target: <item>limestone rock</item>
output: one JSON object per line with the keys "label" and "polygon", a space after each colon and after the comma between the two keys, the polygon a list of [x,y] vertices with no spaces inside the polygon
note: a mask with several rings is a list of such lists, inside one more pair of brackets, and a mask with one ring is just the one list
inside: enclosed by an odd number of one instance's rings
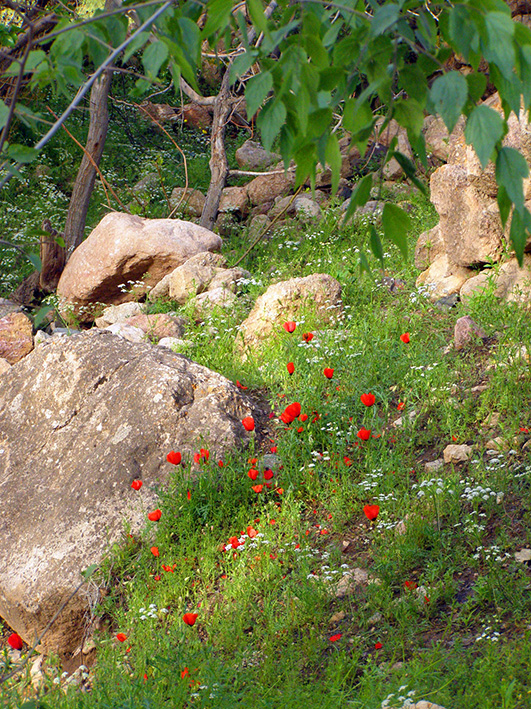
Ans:
{"label": "limestone rock", "polygon": [[254,171],[263,170],[269,167],[274,163],[278,162],[281,158],[280,154],[267,152],[259,143],[251,140],[246,140],[241,147],[236,150],[235,157],[240,168],[244,170]]}
{"label": "limestone rock", "polygon": [[426,473],[430,474],[438,472],[444,467],[444,460],[440,458],[433,461],[425,463],[425,469]]}
{"label": "limestone rock", "polygon": [[515,560],[520,563],[531,562],[531,549],[527,548],[524,548],[514,553]]}
{"label": "limestone rock", "polygon": [[[79,572],[100,561],[110,546],[124,538],[124,522],[135,536],[146,524],[146,512],[161,506],[155,490],[165,484],[171,471],[165,456],[171,449],[181,451],[184,459],[191,459],[200,446],[210,449],[211,459],[216,460],[248,438],[240,421],[247,415],[266,418],[256,405],[229,380],[165,348],[127,342],[101,329],[53,341],[34,351],[2,376],[0,395],[0,616],[30,644],[82,579]],[[64,656],[81,644],[90,596],[96,590],[87,586],[69,602],[42,642],[46,649]],[[131,490],[131,481],[141,478],[144,484],[140,491]]]}
{"label": "limestone rock", "polygon": [[342,311],[341,286],[338,281],[327,274],[313,274],[303,278],[296,278],[271,285],[266,292],[258,298],[253,309],[246,320],[241,324],[238,343],[238,348],[243,351],[249,348],[259,347],[263,340],[269,338],[273,332],[280,332],[285,321],[294,320],[305,310],[314,310],[317,318],[323,324],[331,322]]}
{"label": "limestone rock", "polygon": [[184,335],[184,319],[173,317],[166,313],[156,314],[147,314],[143,313],[130,318],[127,322],[128,325],[141,329],[150,341],[156,342],[165,337],[180,338]]}
{"label": "limestone rock", "polygon": [[208,290],[214,290],[220,287],[225,288],[235,293],[239,281],[243,278],[251,278],[251,274],[246,270],[238,268],[232,268],[230,269],[218,269],[209,285]]}
{"label": "limestone rock", "polygon": [[118,322],[123,322],[135,316],[143,314],[145,310],[145,306],[137,302],[130,302],[115,306],[110,306],[104,309],[101,316],[95,320],[96,327],[104,328]]}
{"label": "limestone rock", "polygon": [[318,218],[322,215],[320,205],[308,196],[298,196],[293,203],[294,208],[297,215],[308,218]]}
{"label": "limestone rock", "polygon": [[427,269],[437,258],[445,253],[445,246],[441,236],[440,227],[438,223],[435,227],[421,234],[418,238],[415,249],[415,267],[421,270]]}
{"label": "limestone rock", "polygon": [[473,450],[471,446],[464,444],[450,444],[444,449],[443,454],[445,463],[460,463],[468,461],[470,459]]}
{"label": "limestone rock", "polygon": [[465,268],[457,266],[450,261],[446,253],[435,259],[428,269],[419,275],[416,281],[417,287],[423,285],[429,289],[430,300],[434,302],[443,297],[459,292],[463,285],[473,272]]}
{"label": "limestone rock", "polygon": [[[59,282],[57,292],[65,311],[71,306],[81,322],[93,319],[90,309],[95,303],[118,304],[136,299],[165,276],[195,254],[206,251],[219,251],[221,247],[221,238],[209,230],[192,223],[174,219],[147,219],[122,213],[111,213],[104,218],[81,245],[74,251],[67,264]],[[133,295],[120,289],[132,282],[140,282]]]}
{"label": "limestone rock", "polygon": [[341,598],[352,593],[360,586],[367,585],[369,581],[369,574],[365,569],[359,568],[355,568],[348,571],[333,588],[334,596],[337,598]]}
{"label": "limestone rock", "polygon": [[0,376],[10,369],[12,365],[5,359],[4,358],[0,358]]}
{"label": "limestone rock", "polygon": [[427,153],[444,162],[448,160],[450,151],[449,144],[449,134],[442,118],[438,116],[429,115],[424,119],[423,132],[426,144],[426,149]]}
{"label": "limestone rock", "polygon": [[289,190],[295,184],[295,176],[293,172],[284,173],[284,171],[276,174],[260,176],[253,179],[247,186],[247,192],[251,204],[258,205],[271,200]]}
{"label": "limestone rock", "polygon": [[521,268],[518,263],[517,258],[513,258],[501,265],[497,272],[489,269],[483,271],[462,286],[460,290],[460,296],[464,300],[475,295],[480,295],[487,292],[491,283],[496,296],[507,301],[513,301],[527,304],[531,304],[531,255],[525,253]]}
{"label": "limestone rock", "polygon": [[137,343],[142,343],[148,341],[145,333],[141,328],[130,325],[125,322],[117,322],[105,328],[105,330],[130,342]]}
{"label": "limestone rock", "polygon": [[200,190],[180,187],[176,187],[172,191],[170,198],[170,205],[172,209],[178,209],[179,212],[197,218],[201,216],[205,204],[206,198]]}
{"label": "limestone rock", "polygon": [[20,312],[11,312],[0,319],[0,357],[6,360],[11,365],[16,363],[28,354],[33,348],[33,327],[29,318],[24,314]]}
{"label": "limestone rock", "polygon": [[200,294],[193,298],[191,302],[197,320],[201,320],[214,308],[230,308],[237,300],[237,296],[231,291],[224,287],[216,287]]}
{"label": "limestone rock", "polygon": [[476,324],[470,316],[465,316],[457,319],[454,329],[454,346],[457,351],[461,350],[468,342],[477,338],[486,339],[486,334],[480,326]]}
{"label": "limestone rock", "polygon": [[219,203],[218,212],[222,214],[227,213],[234,213],[236,212],[244,216],[249,212],[249,203],[247,189],[246,187],[235,186],[233,187],[227,187],[223,189]]}
{"label": "limestone rock", "polygon": [[189,298],[206,290],[209,284],[216,274],[221,265],[225,263],[224,258],[219,254],[214,254],[207,252],[202,252],[187,260],[184,264],[173,270],[168,279],[168,291],[170,299],[182,304],[186,303]]}
{"label": "limestone rock", "polygon": [[271,223],[271,219],[268,215],[264,214],[256,214],[252,219],[249,225],[248,232],[248,237],[251,242],[255,240],[262,232],[268,228]]}
{"label": "limestone rock", "polygon": [[2,318],[9,314],[16,312],[20,312],[22,309],[21,305],[19,304],[4,298],[0,298],[0,318]]}

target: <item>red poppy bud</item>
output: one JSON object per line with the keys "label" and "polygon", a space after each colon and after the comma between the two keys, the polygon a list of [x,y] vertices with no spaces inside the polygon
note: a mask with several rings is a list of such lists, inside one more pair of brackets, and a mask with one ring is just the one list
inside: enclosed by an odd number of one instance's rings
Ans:
{"label": "red poppy bud", "polygon": [[269,480],[273,478],[274,476],[274,474],[272,470],[268,469],[266,469],[263,474],[265,480]]}
{"label": "red poppy bud", "polygon": [[197,620],[198,614],[192,613],[185,613],[182,618],[185,624],[190,625],[188,626],[193,626]]}
{"label": "red poppy bud", "polygon": [[330,642],[335,642],[339,640],[342,636],[342,633],[338,633],[333,635],[329,638]]}
{"label": "red poppy bud", "polygon": [[277,451],[277,446],[273,446],[270,448],[270,452],[272,453],[276,453]]}
{"label": "red poppy bud", "polygon": [[302,433],[304,429],[302,426],[298,428],[297,429],[297,433]]}
{"label": "red poppy bud", "polygon": [[304,422],[308,419],[308,415],[306,414],[302,414],[299,416],[299,420],[302,422]]}
{"label": "red poppy bud", "polygon": [[222,460],[220,460],[218,461],[218,465],[220,468],[224,467],[224,464]]}
{"label": "red poppy bud", "polygon": [[170,463],[174,465],[178,465],[181,463],[182,457],[180,452],[171,451],[167,456],[167,461]]}
{"label": "red poppy bud", "polygon": [[151,521],[155,521],[155,522],[160,520],[162,514],[160,509],[155,510],[155,511],[148,513],[148,519]]}
{"label": "red poppy bud", "polygon": [[292,375],[294,373],[295,369],[294,363],[293,362],[289,362],[287,365],[287,370],[289,374],[290,375]]}
{"label": "red poppy bud", "polygon": [[253,481],[255,481],[257,479],[259,472],[258,470],[251,468],[248,472],[248,477]]}
{"label": "red poppy bud", "polygon": [[16,633],[12,633],[8,638],[8,643],[10,647],[16,650],[21,650],[23,646],[23,641],[21,637]]}
{"label": "red poppy bud", "polygon": [[406,343],[406,344],[410,342],[410,336],[408,331],[400,336],[400,340],[404,343]]}
{"label": "red poppy bud", "polygon": [[377,642],[374,647],[376,649],[374,650],[379,650],[383,648],[383,646],[381,642]]}
{"label": "red poppy bud", "polygon": [[189,674],[189,670],[186,666],[181,673],[181,679],[183,679]]}
{"label": "red poppy bud", "polygon": [[360,398],[360,400],[365,406],[370,407],[374,405],[375,401],[375,397],[372,393],[368,393],[366,394],[362,394]]}
{"label": "red poppy bud", "polygon": [[332,368],[325,368],[323,372],[324,376],[329,379],[331,379],[332,378],[334,373],[334,369]]}
{"label": "red poppy bud", "polygon": [[302,335],[304,341],[308,343],[309,342],[313,339],[314,335],[313,333],[309,332],[308,333],[304,333],[303,336]]}
{"label": "red poppy bud", "polygon": [[190,502],[191,498],[191,492],[188,488],[187,493],[187,498]]}
{"label": "red poppy bud", "polygon": [[137,491],[142,487],[143,483],[141,480],[134,480],[131,485],[132,489],[133,489],[136,491]]}
{"label": "red poppy bud", "polygon": [[377,505],[365,505],[363,509],[364,513],[366,516],[370,521],[374,521],[377,517],[381,508]]}
{"label": "red poppy bud", "polygon": [[283,324],[284,329],[289,333],[293,333],[296,328],[296,322],[292,321],[288,321]]}
{"label": "red poppy bud", "polygon": [[357,437],[364,441],[366,441],[370,438],[371,434],[371,430],[368,430],[363,427],[357,432]]}
{"label": "red poppy bud", "polygon": [[160,556],[160,553],[158,547],[154,546],[150,548],[150,550],[153,555],[153,556],[158,557]]}
{"label": "red poppy bud", "polygon": [[255,428],[255,423],[253,417],[248,416],[250,417],[245,417],[242,421],[242,423],[246,431],[253,431]]}
{"label": "red poppy bud", "polygon": [[122,634],[121,632],[116,635],[116,639],[120,642],[124,643],[127,639],[127,637],[123,632]]}
{"label": "red poppy bud", "polygon": [[403,402],[399,402],[397,406],[397,410],[400,411],[402,411],[405,407],[405,403]]}

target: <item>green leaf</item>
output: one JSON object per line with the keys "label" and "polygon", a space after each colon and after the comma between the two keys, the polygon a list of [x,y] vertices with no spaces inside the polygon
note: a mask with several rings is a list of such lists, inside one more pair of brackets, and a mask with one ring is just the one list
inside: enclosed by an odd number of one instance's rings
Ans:
{"label": "green leaf", "polygon": [[351,218],[357,208],[366,204],[370,197],[370,194],[373,182],[373,176],[369,173],[357,185],[350,198],[349,203],[344,220],[346,222]]}
{"label": "green leaf", "polygon": [[497,201],[503,228],[504,229],[511,211],[512,203],[509,198],[505,189],[502,185],[499,185],[498,190],[497,197]]}
{"label": "green leaf", "polygon": [[237,56],[232,62],[230,66],[230,82],[233,83],[237,77],[240,77],[245,74],[256,61],[257,54],[254,50],[250,50],[245,52],[245,53]]}
{"label": "green leaf", "polygon": [[9,113],[9,108],[4,102],[0,100],[0,130],[6,125]]}
{"label": "green leaf", "polygon": [[474,72],[466,75],[469,93],[469,99],[475,104],[484,94],[487,84],[487,79],[485,75],[478,72]]}
{"label": "green leaf", "polygon": [[419,136],[422,130],[424,121],[424,111],[420,104],[414,98],[408,99],[399,99],[393,104],[394,116],[398,123],[412,133],[415,137]]}
{"label": "green leaf", "polygon": [[271,73],[268,71],[262,71],[247,82],[245,91],[245,95],[247,107],[247,116],[249,120],[253,117],[273,87],[273,79]]}
{"label": "green leaf", "polygon": [[522,213],[524,206],[523,178],[527,177],[529,173],[528,167],[525,158],[516,149],[508,147],[503,147],[499,150],[496,162],[496,179],[499,185],[503,186],[509,198],[514,204],[516,209]]}
{"label": "green leaf", "polygon": [[305,36],[304,43],[305,49],[315,65],[318,69],[323,69],[329,66],[329,62],[328,53],[323,46],[319,38],[315,35]]}
{"label": "green leaf", "polygon": [[485,22],[488,40],[486,44],[482,42],[485,59],[496,64],[505,78],[510,79],[515,62],[515,51],[513,39],[514,33],[514,24],[510,16],[504,13],[498,12],[488,12],[485,17]]}
{"label": "green leaf", "polygon": [[504,134],[504,122],[499,113],[485,105],[480,105],[475,108],[469,116],[465,130],[465,138],[468,144],[472,144],[484,170],[492,156],[496,145],[502,138]]}
{"label": "green leaf", "polygon": [[85,580],[85,581],[89,579],[99,567],[98,564],[92,564],[83,571],[82,570],[81,574]]}
{"label": "green leaf", "polygon": [[142,32],[133,39],[127,47],[124,52],[122,60],[122,64],[126,64],[130,57],[134,55],[139,49],[145,45],[149,38],[150,34],[149,32]]}
{"label": "green leaf", "polygon": [[360,275],[364,272],[368,273],[370,276],[371,272],[371,268],[366,255],[364,251],[360,251],[359,254],[359,263]]}
{"label": "green leaf", "polygon": [[45,304],[47,305],[42,306],[33,317],[33,324],[36,329],[44,320],[49,313],[55,310],[54,306],[49,304]]}
{"label": "green leaf", "polygon": [[30,252],[25,252],[26,257],[30,263],[34,266],[35,270],[40,271],[42,270],[42,263],[40,257],[36,253]]}
{"label": "green leaf", "polygon": [[468,85],[464,76],[460,73],[456,71],[452,71],[436,79],[432,86],[430,93],[430,98],[436,111],[443,119],[449,133],[452,132],[460,116],[468,96]]}
{"label": "green leaf", "polygon": [[522,89],[525,109],[528,110],[531,105],[531,46],[526,45],[519,47],[520,71],[520,76],[522,83]]}
{"label": "green leaf", "polygon": [[221,29],[224,29],[229,23],[232,7],[233,5],[232,0],[213,0],[208,3],[208,12],[207,21],[203,30],[203,37],[209,37]]}
{"label": "green leaf", "polygon": [[383,246],[375,227],[371,223],[369,230],[369,242],[371,250],[373,254],[380,262],[383,268],[384,262],[384,253]]}
{"label": "green leaf", "polygon": [[268,102],[262,111],[258,114],[257,124],[261,132],[264,148],[267,150],[271,150],[274,140],[278,134],[286,118],[287,113],[286,108],[281,101],[277,100]]}
{"label": "green leaf", "polygon": [[329,134],[326,146],[325,155],[326,162],[330,167],[332,171],[332,183],[331,187],[332,195],[336,193],[339,181],[342,162],[342,158],[338,140],[336,134]]}
{"label": "green leaf", "polygon": [[268,30],[266,18],[264,14],[264,8],[259,0],[247,0],[247,7],[253,23],[259,32],[267,33]]}
{"label": "green leaf", "polygon": [[480,37],[477,29],[471,17],[470,9],[462,6],[458,6],[451,9],[449,13],[448,29],[450,41],[467,62],[469,58],[470,52],[477,52],[479,49],[479,41]]}
{"label": "green leaf", "polygon": [[527,240],[527,231],[526,226],[529,227],[531,216],[526,208],[522,208],[521,210],[515,208],[512,213],[510,231],[510,239],[515,251],[515,252],[519,265],[522,266],[524,251]]}
{"label": "green leaf", "polygon": [[399,77],[400,86],[405,89],[406,93],[422,107],[425,105],[428,89],[427,79],[425,74],[417,64],[407,66],[400,70]]}
{"label": "green leaf", "polygon": [[[413,162],[404,154],[399,151],[395,150],[390,155],[395,158],[402,168],[406,175],[421,192],[427,195],[427,190],[426,185],[417,178],[417,171]],[[423,138],[422,134],[419,138]]]}
{"label": "green leaf", "polygon": [[397,21],[400,13],[400,9],[398,5],[393,3],[387,3],[377,8],[371,22],[371,26],[369,34],[370,37],[375,37],[381,35]]}
{"label": "green leaf", "polygon": [[165,62],[169,55],[168,46],[163,42],[158,40],[147,46],[143,54],[142,61],[147,75],[151,78],[156,78],[163,63]]}
{"label": "green leaf", "polygon": [[411,227],[411,220],[408,214],[397,205],[387,202],[384,207],[382,218],[384,233],[385,238],[389,240],[393,243],[398,246],[404,258],[407,259],[408,252],[407,237],[407,233]]}
{"label": "green leaf", "polygon": [[7,153],[10,158],[17,163],[28,163],[34,160],[38,156],[40,151],[21,144],[10,144]]}

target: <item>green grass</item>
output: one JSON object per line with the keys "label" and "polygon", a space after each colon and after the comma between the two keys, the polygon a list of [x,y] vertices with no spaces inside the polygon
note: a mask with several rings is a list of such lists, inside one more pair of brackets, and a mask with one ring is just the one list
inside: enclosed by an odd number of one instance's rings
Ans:
{"label": "green grass", "polygon": [[[329,208],[322,223],[291,223],[254,249],[241,264],[253,277],[240,285],[239,306],[187,329],[190,357],[240,383],[274,412],[264,442],[224,460],[203,462],[203,473],[193,481],[180,469],[160,498],[161,520],[113,550],[96,581],[108,590],[96,612],[100,630],[96,633],[97,661],[86,682],[90,692],[53,683],[61,670],[49,660],[38,706],[53,708],[220,707],[355,707],[371,709],[407,707],[407,700],[428,699],[449,709],[525,709],[531,705],[529,617],[531,606],[529,567],[514,560],[514,552],[531,545],[531,465],[527,449],[531,388],[527,361],[513,359],[522,345],[531,353],[531,338],[526,311],[487,295],[448,311],[437,310],[415,285],[416,270],[386,244],[386,275],[405,282],[395,293],[386,287],[375,261],[372,275],[359,275],[359,251],[366,247],[367,221],[361,218],[341,228],[338,209]],[[342,283],[344,308],[332,324],[320,328],[310,310],[299,317],[293,335],[280,328],[259,356],[242,363],[233,348],[237,329],[257,297],[273,282],[317,272],[329,273]],[[491,338],[488,344],[474,343],[461,352],[443,352],[451,340],[456,319],[469,313]],[[470,462],[429,474],[424,467],[453,442],[475,446]],[[414,227],[410,248],[419,232],[435,224],[433,208],[422,196],[392,197],[409,203]],[[272,487],[255,493],[247,472],[275,448],[277,458]],[[5,707],[19,707],[34,694],[25,673],[2,686]],[[244,229],[224,241],[224,252],[231,266],[249,246]],[[336,581],[356,568],[368,571],[370,582],[355,585],[343,596],[336,595]],[[299,401],[307,419],[284,427],[277,416],[290,402]],[[496,455],[486,454],[486,442],[496,435],[506,439],[508,448]],[[380,505],[378,520],[369,523],[362,510],[367,503]],[[20,224],[21,189],[10,218]],[[492,431],[483,422],[493,410],[500,415]],[[193,628],[182,623],[186,612],[199,614]],[[363,406],[360,394],[373,392],[375,406]],[[356,435],[363,425],[375,436],[364,442]],[[325,366],[335,369],[331,381],[323,376]],[[312,342],[304,343],[302,332],[315,333]],[[131,172],[122,178],[130,182],[141,174]],[[296,365],[292,377],[286,370],[287,361]],[[156,303],[153,312],[175,307]],[[124,644],[115,639],[118,632],[128,636]],[[409,331],[409,345],[399,338]],[[403,426],[392,426],[401,415]]]}

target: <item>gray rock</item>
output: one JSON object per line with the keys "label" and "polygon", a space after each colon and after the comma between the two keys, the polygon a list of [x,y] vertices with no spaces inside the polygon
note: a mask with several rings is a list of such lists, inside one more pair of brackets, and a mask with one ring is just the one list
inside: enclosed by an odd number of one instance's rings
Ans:
{"label": "gray rock", "polygon": [[281,156],[276,153],[271,153],[267,151],[258,143],[248,139],[241,147],[237,149],[235,155],[237,163],[241,169],[253,171],[262,170],[281,160]]}
{"label": "gray rock", "polygon": [[145,305],[135,302],[129,302],[119,305],[113,305],[104,309],[101,316],[95,320],[96,327],[104,328],[118,322],[123,322],[130,318],[145,312]]}
{"label": "gray rock", "polygon": [[454,346],[457,351],[461,350],[466,344],[479,338],[483,340],[486,338],[486,334],[480,326],[476,324],[470,316],[463,316],[457,320],[454,329]]}
{"label": "gray rock", "polygon": [[141,343],[147,340],[145,332],[140,328],[129,325],[123,322],[117,322],[104,329],[114,335],[115,335],[134,343]]}
{"label": "gray rock", "polygon": [[11,313],[20,312],[22,309],[21,305],[9,300],[4,298],[0,298],[0,319],[7,315]]}
{"label": "gray rock", "polygon": [[[81,571],[99,562],[110,547],[124,538],[124,522],[131,534],[138,534],[146,523],[146,512],[161,506],[155,490],[166,483],[173,467],[165,461],[169,450],[180,451],[187,462],[200,447],[209,448],[212,460],[217,460],[249,438],[240,422],[248,414],[259,420],[263,412],[229,380],[165,348],[131,343],[97,328],[89,332],[60,339],[37,349],[2,376],[0,399],[0,616],[30,644],[81,581]],[[81,644],[89,603],[96,603],[95,587],[85,586],[66,606],[43,641],[44,649],[64,656]],[[144,482],[140,491],[130,489],[134,478]]]}

